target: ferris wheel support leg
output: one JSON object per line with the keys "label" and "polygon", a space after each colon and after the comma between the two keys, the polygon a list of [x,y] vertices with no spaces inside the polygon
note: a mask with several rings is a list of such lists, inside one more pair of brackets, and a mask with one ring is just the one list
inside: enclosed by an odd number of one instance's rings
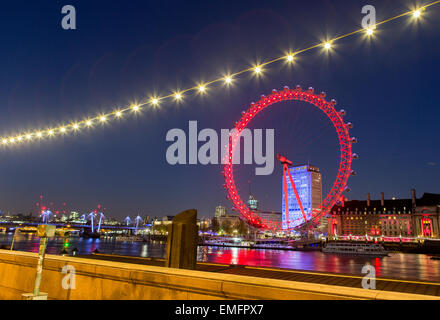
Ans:
{"label": "ferris wheel support leg", "polygon": [[[289,170],[286,167],[287,174],[288,172],[289,179],[292,185],[293,190],[297,201],[299,205],[300,209],[304,219],[305,223],[307,222],[306,216],[304,210],[298,193],[292,177]],[[285,166],[287,167],[287,165]]]}
{"label": "ferris wheel support leg", "polygon": [[283,165],[283,179],[285,204],[286,219],[287,225],[287,229],[288,231],[290,226],[289,215],[288,196],[287,183],[287,179],[286,172],[287,166]]}

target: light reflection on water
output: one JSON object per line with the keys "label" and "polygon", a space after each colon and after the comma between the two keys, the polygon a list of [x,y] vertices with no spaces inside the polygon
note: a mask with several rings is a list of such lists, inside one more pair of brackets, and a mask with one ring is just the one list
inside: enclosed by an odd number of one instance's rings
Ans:
{"label": "light reflection on water", "polygon": [[[74,237],[69,239],[69,253],[74,249],[77,249],[77,254],[90,254],[96,250],[100,253],[147,257],[165,257],[165,247],[163,243],[155,242],[146,243],[142,242],[117,241],[113,238],[92,239]],[[14,250],[34,252],[38,252],[39,248],[39,240],[40,239],[30,234],[22,235],[15,241]],[[60,254],[65,239],[60,237],[56,237],[52,239],[49,239],[46,252],[49,254]],[[12,234],[0,234],[0,245],[10,245],[12,240]]]}
{"label": "light reflection on water", "polygon": [[[318,251],[309,252],[234,248],[214,247],[198,247],[198,261],[226,264],[249,265],[323,272],[350,274],[364,276],[361,272],[363,266],[368,263],[376,267],[376,273],[377,277],[432,281],[440,281],[440,261],[431,260],[429,256],[420,254],[413,254],[393,253],[386,257],[369,257],[325,254]],[[116,241],[112,238],[97,239],[69,238],[69,251],[78,248],[77,254],[90,254],[96,249],[101,253],[120,255],[163,258],[166,250],[166,244],[157,242],[132,242]],[[14,249],[23,251],[38,252],[39,244],[39,238],[29,235],[23,235],[14,243]],[[57,237],[48,241],[47,254],[60,254],[63,243],[63,238]],[[10,245],[12,238],[12,234],[0,234],[0,245]]]}
{"label": "light reflection on water", "polygon": [[234,264],[256,266],[260,266],[334,273],[350,274],[364,276],[361,272],[363,266],[368,263],[376,267],[376,277],[432,281],[440,281],[440,261],[431,260],[429,256],[421,254],[393,253],[386,257],[373,257],[325,254],[319,251],[306,252],[294,251],[263,250],[232,248],[211,248],[201,247],[199,250],[199,260],[201,261],[225,264]]}

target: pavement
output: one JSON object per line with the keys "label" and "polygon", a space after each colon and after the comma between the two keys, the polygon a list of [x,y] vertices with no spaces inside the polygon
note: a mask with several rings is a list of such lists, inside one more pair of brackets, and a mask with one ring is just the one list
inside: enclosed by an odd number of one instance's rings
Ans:
{"label": "pavement", "polygon": [[[201,271],[256,277],[291,281],[307,283],[323,284],[356,288],[362,288],[362,282],[363,276],[350,275],[346,274],[338,274],[276,268],[256,267],[248,266],[228,265],[198,262],[195,270]],[[436,296],[440,296],[440,282],[413,281],[411,280],[382,278],[376,278],[376,290]],[[76,257],[120,262],[127,263],[156,266],[164,266],[164,259],[113,255],[96,253],[89,255],[77,255]]]}

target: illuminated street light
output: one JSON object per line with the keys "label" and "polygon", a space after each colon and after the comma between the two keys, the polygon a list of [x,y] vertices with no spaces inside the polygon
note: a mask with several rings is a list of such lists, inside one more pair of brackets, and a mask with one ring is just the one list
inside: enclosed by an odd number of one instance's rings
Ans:
{"label": "illuminated street light", "polygon": [[257,75],[261,73],[262,70],[261,67],[258,66],[254,68],[254,71]]}
{"label": "illuminated street light", "polygon": [[157,98],[153,98],[152,97],[151,102],[153,105],[158,105],[159,101]]}

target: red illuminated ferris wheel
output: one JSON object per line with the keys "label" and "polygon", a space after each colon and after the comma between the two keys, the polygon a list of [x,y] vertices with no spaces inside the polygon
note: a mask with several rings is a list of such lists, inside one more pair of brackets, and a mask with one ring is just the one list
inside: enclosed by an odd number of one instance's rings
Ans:
{"label": "red illuminated ferris wheel", "polygon": [[[357,143],[356,139],[350,137],[349,131],[352,127],[351,123],[344,123],[343,118],[345,115],[345,110],[335,111],[336,100],[326,101],[326,93],[315,94],[313,87],[304,92],[299,85],[295,89],[290,89],[285,86],[283,91],[279,92],[275,90],[268,96],[262,96],[261,100],[256,103],[252,103],[250,108],[245,112],[244,111],[241,118],[235,125],[235,130],[231,134],[229,138],[229,145],[227,145],[225,166],[224,171],[225,185],[228,195],[234,207],[249,224],[260,229],[265,229],[276,231],[297,229],[315,225],[319,222],[320,218],[329,213],[332,208],[341,198],[344,192],[349,190],[347,183],[349,176],[356,174],[351,168],[352,160],[358,158],[357,154],[352,154],[352,143]],[[340,147],[340,157],[338,173],[335,181],[330,191],[317,209],[313,209],[312,212],[305,213],[302,207],[300,199],[296,191],[295,184],[288,169],[292,164],[289,160],[279,154],[277,157],[283,165],[283,179],[285,192],[289,181],[294,191],[296,199],[301,209],[301,216],[294,218],[289,217],[289,208],[286,197],[285,201],[286,223],[266,220],[250,209],[242,200],[237,190],[234,179],[233,161],[236,148],[239,143],[241,133],[249,124],[257,114],[273,105],[285,101],[302,101],[318,108],[327,115],[336,130]]]}

